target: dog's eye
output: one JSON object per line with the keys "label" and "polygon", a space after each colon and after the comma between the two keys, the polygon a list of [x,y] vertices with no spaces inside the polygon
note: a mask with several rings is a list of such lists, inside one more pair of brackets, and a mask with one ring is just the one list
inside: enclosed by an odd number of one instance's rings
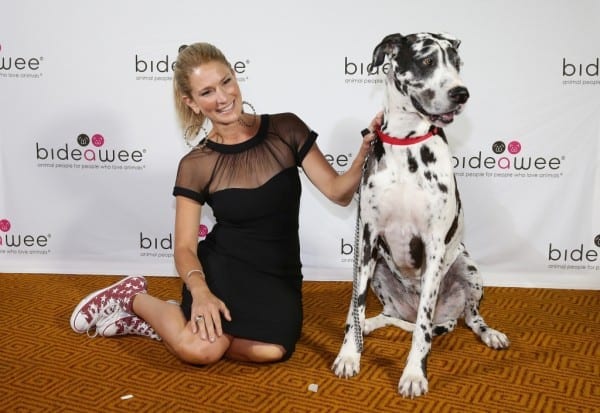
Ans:
{"label": "dog's eye", "polygon": [[422,62],[424,66],[431,66],[433,63],[433,59],[430,57],[425,57]]}

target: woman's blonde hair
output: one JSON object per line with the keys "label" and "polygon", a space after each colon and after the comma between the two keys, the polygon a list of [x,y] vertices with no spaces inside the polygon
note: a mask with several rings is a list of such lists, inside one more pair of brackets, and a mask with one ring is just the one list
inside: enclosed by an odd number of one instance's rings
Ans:
{"label": "woman's blonde hair", "polygon": [[175,107],[179,122],[184,131],[184,138],[195,137],[199,132],[205,120],[205,116],[201,113],[197,114],[184,102],[183,98],[186,96],[192,99],[192,92],[189,77],[193,70],[205,63],[213,61],[221,62],[231,68],[231,65],[224,55],[218,48],[211,44],[202,42],[198,42],[190,45],[180,47],[178,57],[174,69],[173,83]]}

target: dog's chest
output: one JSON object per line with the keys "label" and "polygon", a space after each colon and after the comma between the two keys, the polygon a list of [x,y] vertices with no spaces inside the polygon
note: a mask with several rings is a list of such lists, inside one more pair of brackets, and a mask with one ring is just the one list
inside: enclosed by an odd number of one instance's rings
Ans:
{"label": "dog's chest", "polygon": [[455,184],[449,148],[442,138],[437,136],[425,142],[409,146],[391,145],[381,145],[379,155],[370,160],[366,171],[368,175],[365,181],[362,214],[368,214],[370,210],[373,218],[382,225],[392,224],[396,226],[403,223],[423,229],[430,224],[433,216],[443,214],[442,210],[451,216],[455,213],[447,204],[454,204]]}
{"label": "dog's chest", "polygon": [[[446,239],[454,226],[460,226],[460,210],[450,153],[446,143],[441,137],[410,146],[385,145],[375,149],[373,158],[368,162],[362,189],[360,211],[362,223],[368,227],[370,232],[380,238],[383,248],[379,251],[392,268],[417,269],[415,258],[419,244],[427,248],[429,240]],[[461,232],[458,228],[453,231],[452,240]]]}

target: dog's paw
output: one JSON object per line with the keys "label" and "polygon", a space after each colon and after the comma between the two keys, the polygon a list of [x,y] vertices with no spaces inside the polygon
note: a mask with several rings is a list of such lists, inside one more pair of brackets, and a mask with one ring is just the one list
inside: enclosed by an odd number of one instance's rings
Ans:
{"label": "dog's paw", "polygon": [[495,349],[504,349],[509,347],[510,342],[507,336],[503,333],[489,327],[486,331],[481,334],[481,338],[484,343],[488,346]]}
{"label": "dog's paw", "polygon": [[409,397],[411,398],[418,397],[427,393],[428,391],[428,379],[419,371],[410,372],[408,368],[406,368],[403,373],[400,379],[398,387],[398,392],[404,397]]}
{"label": "dog's paw", "polygon": [[373,319],[365,319],[364,326],[362,332],[364,336],[367,336],[368,335],[377,328],[379,327],[375,326],[375,323]]}
{"label": "dog's paw", "polygon": [[343,354],[341,351],[333,363],[332,369],[337,376],[343,378],[347,378],[352,377],[358,374],[360,370],[360,353],[350,354]]}

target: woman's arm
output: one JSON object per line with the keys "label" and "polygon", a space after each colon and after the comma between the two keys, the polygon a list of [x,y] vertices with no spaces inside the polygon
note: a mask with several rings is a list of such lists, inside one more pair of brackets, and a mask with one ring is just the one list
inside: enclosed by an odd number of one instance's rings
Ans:
{"label": "woman's arm", "polygon": [[360,148],[349,169],[341,175],[336,172],[323,155],[316,143],[311,148],[302,162],[302,166],[306,174],[312,183],[329,199],[335,203],[344,206],[348,205],[351,201],[358,187],[362,173],[363,164],[370,150],[371,143],[375,138],[374,130],[380,125],[382,117],[380,112],[372,121],[370,127],[370,132],[364,136]]}
{"label": "woman's arm", "polygon": [[[214,341],[215,336],[222,336],[221,313],[227,320],[231,320],[230,312],[223,302],[211,293],[206,282],[202,266],[197,256],[198,238],[198,230],[201,214],[201,206],[198,202],[182,196],[176,196],[175,237],[174,258],[177,271],[192,295],[191,318],[191,328],[194,333],[199,331],[202,338]],[[202,315],[204,323],[196,323],[195,318]]]}
{"label": "woman's arm", "polygon": [[[188,198],[181,196],[176,196],[176,203],[175,227],[174,240],[174,255],[175,265],[178,273],[190,291],[200,288],[207,288],[203,274],[202,267],[197,256],[198,236],[198,227],[200,222],[201,210],[200,204]],[[193,270],[201,270],[196,273],[189,273]]]}

